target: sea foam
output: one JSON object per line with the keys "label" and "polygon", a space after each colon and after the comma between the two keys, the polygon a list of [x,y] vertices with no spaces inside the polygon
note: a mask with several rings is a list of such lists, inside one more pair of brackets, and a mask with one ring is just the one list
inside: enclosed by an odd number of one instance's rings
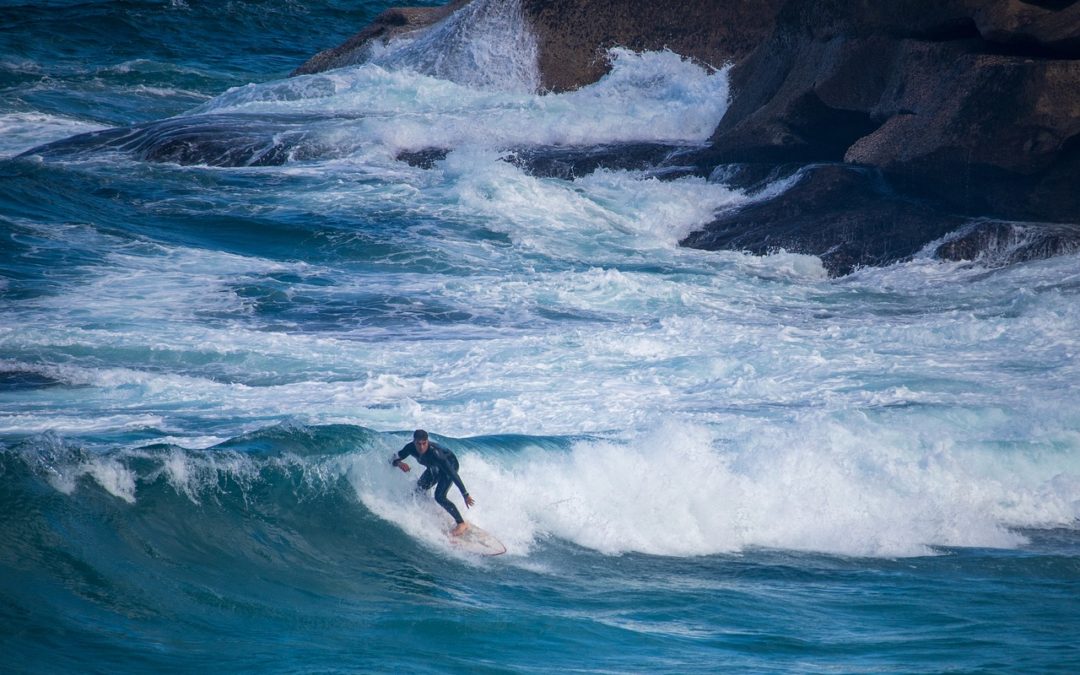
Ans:
{"label": "sea foam", "polygon": [[707,139],[727,108],[728,71],[711,71],[669,52],[640,54],[617,48],[612,53],[612,71],[598,82],[571,93],[542,95],[511,90],[477,88],[406,69],[392,69],[373,63],[263,84],[255,84],[233,89],[194,110],[191,114],[316,115],[336,121],[317,131],[360,149],[373,142],[395,151],[469,146],[495,149],[527,146],[586,145],[626,142],[700,143]]}
{"label": "sea foam", "polygon": [[536,39],[526,26],[519,0],[475,0],[430,28],[392,40],[388,43],[378,42],[372,45],[368,61],[392,69],[405,69],[479,89],[535,93],[539,87]]}

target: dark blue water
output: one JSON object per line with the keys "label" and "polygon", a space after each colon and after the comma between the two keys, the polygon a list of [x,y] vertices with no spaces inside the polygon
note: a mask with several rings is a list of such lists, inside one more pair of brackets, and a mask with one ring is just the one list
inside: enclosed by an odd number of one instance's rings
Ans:
{"label": "dark blue water", "polygon": [[[647,143],[674,149],[703,142],[726,109],[727,76],[665,54],[615,53],[612,75],[575,93],[537,96],[531,40],[513,4],[476,0],[477,12],[410,42],[381,46],[363,66],[298,79],[285,76],[309,56],[346,39],[386,6],[383,2],[5,2],[0,11],[0,670],[16,672],[383,672],[719,671],[808,672],[1074,672],[1080,664],[1080,439],[1079,266],[1075,255],[1008,267],[929,259],[828,279],[817,259],[780,252],[766,257],[682,250],[675,243],[720,210],[755,197],[699,177],[660,180],[650,171],[606,170],[564,179],[532,175],[513,155]],[[448,543],[449,518],[386,461],[420,426],[455,451],[476,506],[465,515],[506,542],[507,555],[479,559]],[[425,167],[396,157],[439,147]]]}

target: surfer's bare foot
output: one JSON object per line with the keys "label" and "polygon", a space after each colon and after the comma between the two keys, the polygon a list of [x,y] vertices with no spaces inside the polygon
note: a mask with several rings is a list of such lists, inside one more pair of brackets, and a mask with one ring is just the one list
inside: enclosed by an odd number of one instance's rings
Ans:
{"label": "surfer's bare foot", "polygon": [[469,528],[469,524],[466,522],[462,522],[457,525],[451,532],[451,536],[459,536],[465,533]]}

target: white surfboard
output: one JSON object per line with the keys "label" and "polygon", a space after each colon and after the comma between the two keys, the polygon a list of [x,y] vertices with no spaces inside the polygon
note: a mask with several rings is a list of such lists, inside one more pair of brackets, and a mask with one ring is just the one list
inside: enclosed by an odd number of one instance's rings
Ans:
{"label": "white surfboard", "polygon": [[451,544],[462,550],[482,556],[496,556],[506,553],[506,547],[493,535],[474,524],[470,523],[469,529],[464,533],[458,536],[448,535]]}

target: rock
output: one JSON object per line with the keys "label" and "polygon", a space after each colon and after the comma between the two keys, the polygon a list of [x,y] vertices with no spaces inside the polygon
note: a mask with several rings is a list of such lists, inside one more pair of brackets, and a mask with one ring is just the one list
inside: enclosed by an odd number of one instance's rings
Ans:
{"label": "rock", "polygon": [[990,221],[978,221],[958,233],[936,248],[935,256],[942,259],[958,261],[979,261],[989,266],[1001,266],[1080,252],[1080,226],[1074,225],[1047,223],[1025,223]]}
{"label": "rock", "polygon": [[424,169],[432,169],[437,162],[445,160],[450,151],[450,148],[434,147],[430,147],[415,151],[402,151],[397,154],[395,158],[397,161],[401,161],[411,166]]}
{"label": "rock", "polygon": [[448,16],[472,0],[455,0],[445,5],[434,7],[404,8],[393,8],[383,11],[367,26],[339,46],[322,51],[311,58],[292,72],[292,76],[311,74],[364,62],[368,55],[367,48],[373,39],[385,40],[425,28]]}
{"label": "rock", "polygon": [[720,216],[702,230],[691,234],[680,243],[685,246],[710,250],[740,250],[762,256],[779,250],[819,256],[830,275],[845,275],[859,267],[884,265],[908,259],[927,245],[964,225],[968,218],[947,213],[931,202],[913,199],[895,191],[879,170],[836,164],[807,166],[795,177],[796,183],[778,196],[761,200]]}
{"label": "rock", "polygon": [[[785,0],[736,0],[719,3],[714,0],[686,0],[676,3],[644,3],[633,0],[521,0],[522,10],[537,39],[541,89],[548,91],[568,91],[595,82],[610,69],[605,52],[612,47],[620,46],[639,51],[668,49],[716,68],[737,61],[754,49],[772,31],[775,15]],[[293,75],[309,74],[362,62],[366,58],[368,45],[373,40],[383,40],[428,27],[461,8],[472,0],[458,0],[442,7],[385,10],[369,25],[341,45],[317,54],[294,71]]]}
{"label": "rock", "polygon": [[[835,29],[841,32],[817,39],[811,27],[778,27],[777,33],[736,70],[734,102],[713,139],[736,148],[750,145],[750,139],[739,139],[739,128],[746,137],[771,127],[788,133],[771,133],[759,146],[813,146],[820,131],[837,137],[838,132],[827,127],[856,119],[873,131],[893,115],[929,115],[943,109],[943,100],[962,95],[972,86],[962,78],[974,79],[971,69],[991,64],[1028,70],[1037,78],[1046,70],[1067,93],[1073,77],[1071,62],[1042,62],[1035,68],[1033,59],[1026,57],[977,58],[989,46],[974,33],[957,32],[954,39],[921,39],[897,38],[888,33],[871,30],[872,26],[852,25]],[[1055,101],[1053,105],[1067,114],[1072,111]],[[849,138],[858,133],[858,129],[841,134]],[[1036,78],[1032,88],[1037,89],[1043,83]],[[839,142],[827,145],[835,153]]]}
{"label": "rock", "polygon": [[969,2],[973,19],[980,34],[986,40],[1028,51],[1033,48],[1042,49],[1049,56],[1072,58],[1080,58],[1080,5],[1073,0],[1006,0],[995,2]]}
{"label": "rock", "polygon": [[1003,0],[980,2],[845,3],[838,0],[791,0],[779,15],[775,32],[733,71],[733,104],[712,137],[717,161],[844,161],[881,168],[901,188],[945,201],[953,208],[976,215],[1043,220],[1080,221],[1079,191],[1066,187],[1080,176],[1076,145],[1080,142],[1080,61],[1065,59],[1080,32],[1076,24],[1080,3],[1059,10]]}
{"label": "rock", "polygon": [[654,176],[668,178],[687,175],[695,173],[695,167],[681,159],[689,148],[664,144],[644,143],[622,143],[580,147],[553,147],[549,146],[522,148],[508,154],[507,160],[534,176],[570,180],[590,174],[598,170],[626,170],[647,172]]}
{"label": "rock", "polygon": [[[740,190],[748,194],[760,193],[768,187],[789,179],[795,176],[806,167],[800,163],[779,164],[768,162],[753,162],[749,163],[740,163],[722,164],[714,167],[705,174],[711,182],[721,183],[730,188]],[[712,166],[713,162],[704,166]]]}
{"label": "rock", "polygon": [[[572,180],[603,169],[642,171],[664,178],[691,175],[707,176],[691,161],[698,146],[688,146],[648,143],[619,143],[580,147],[548,146],[536,146],[511,149],[505,153],[504,160],[520,168],[531,176]],[[437,162],[445,159],[450,150],[446,148],[431,147],[416,151],[402,151],[395,158],[417,168],[432,169]]]}
{"label": "rock", "polygon": [[30,391],[38,389],[57,387],[65,385],[62,381],[43,374],[29,371],[11,370],[0,370],[0,392],[11,392]]}
{"label": "rock", "polygon": [[761,48],[733,73],[733,99],[728,111],[713,135],[712,141],[718,161],[840,161],[852,143],[878,128],[881,122],[872,115],[872,110],[886,84],[886,74],[891,70],[893,58],[889,48],[890,42],[881,36],[859,41],[839,38],[825,42],[808,41],[797,49],[778,45],[775,53]]}
{"label": "rock", "polygon": [[[1029,59],[995,55],[961,54],[943,67],[938,50],[924,44],[907,44],[899,51],[897,71],[873,114],[887,117],[884,125],[852,144],[843,157],[846,161],[879,167],[908,185],[969,211],[1023,219],[1068,220],[1080,216],[1080,192],[1073,190],[1060,191],[1052,188],[1066,173],[1080,179],[1077,146],[1080,141],[1080,61]],[[927,80],[931,70],[938,71],[938,80]]]}
{"label": "rock", "polygon": [[[1080,2],[1072,0],[687,0],[677,3],[646,3],[635,0],[520,0],[523,13],[536,36],[541,90],[564,91],[587,85],[607,73],[606,49],[617,45],[639,50],[669,49],[713,67],[733,63],[730,107],[710,139],[710,148],[680,158],[694,173],[727,172],[725,179],[755,185],[791,170],[791,164],[830,164],[806,169],[799,183],[772,202],[761,202],[721,216],[704,231],[687,238],[688,245],[765,251],[776,247],[822,255],[834,274],[865,264],[883,264],[904,258],[968,220],[1080,223]],[[469,2],[460,0],[441,9],[390,10],[344,45],[314,58],[297,72],[355,63],[371,40],[422,28]],[[547,175],[571,175],[594,166],[619,166],[610,156],[543,152],[516,159]],[[989,244],[988,231],[1002,241],[1004,233],[985,224],[981,234],[941,249],[944,256]],[[1067,250],[1063,243],[1025,248],[1032,253]],[[1059,230],[1048,241],[1072,241]],[[1050,230],[1025,224],[1026,232]]]}
{"label": "rock", "polygon": [[669,50],[714,67],[720,67],[740,60],[756,48],[772,31],[776,15],[785,0],[684,0],[668,3],[625,0],[522,0],[522,8],[537,38],[542,88],[552,91],[572,90],[596,81],[608,71],[607,50],[618,45],[637,51]]}

